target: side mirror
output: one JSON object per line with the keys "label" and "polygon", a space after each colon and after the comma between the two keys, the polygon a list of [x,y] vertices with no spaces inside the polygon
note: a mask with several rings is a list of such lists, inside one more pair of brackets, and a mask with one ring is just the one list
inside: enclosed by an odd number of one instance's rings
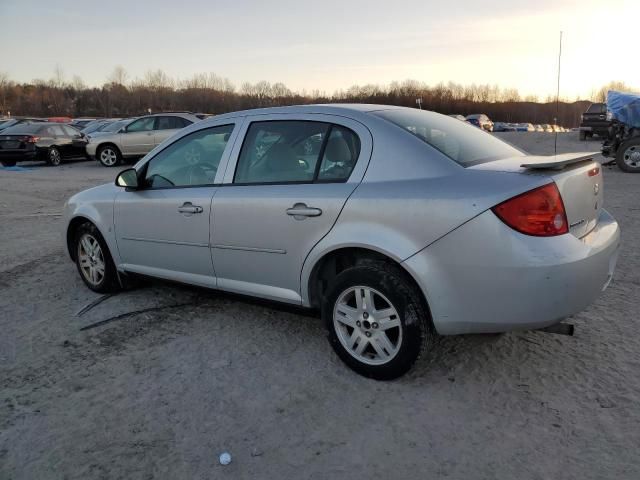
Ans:
{"label": "side mirror", "polygon": [[115,180],[115,184],[120,187],[124,187],[129,190],[135,190],[139,188],[138,181],[137,171],[133,168],[129,168],[119,173]]}

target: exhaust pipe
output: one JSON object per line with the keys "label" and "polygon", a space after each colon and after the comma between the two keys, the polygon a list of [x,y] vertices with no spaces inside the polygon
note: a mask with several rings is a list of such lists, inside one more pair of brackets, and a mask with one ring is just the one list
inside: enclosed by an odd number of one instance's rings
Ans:
{"label": "exhaust pipe", "polygon": [[544,328],[538,330],[545,333],[551,333],[572,336],[574,335],[574,325],[566,323],[557,323],[557,324],[549,326]]}

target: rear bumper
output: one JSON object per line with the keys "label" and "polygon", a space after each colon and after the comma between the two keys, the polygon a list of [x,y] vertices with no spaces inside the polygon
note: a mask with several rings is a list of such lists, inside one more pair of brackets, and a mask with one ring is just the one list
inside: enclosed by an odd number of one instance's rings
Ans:
{"label": "rear bumper", "polygon": [[0,160],[17,161],[15,162],[24,161],[28,161],[36,159],[37,151],[35,150],[0,150]]}
{"label": "rear bumper", "polygon": [[485,333],[546,327],[582,310],[594,301],[610,282],[615,268],[620,240],[619,226],[609,213],[602,209],[596,228],[581,240],[570,234],[547,238],[531,237],[516,232],[505,225],[490,211],[483,213],[404,262],[405,268],[411,272],[421,286],[429,304],[436,329],[440,334]]}

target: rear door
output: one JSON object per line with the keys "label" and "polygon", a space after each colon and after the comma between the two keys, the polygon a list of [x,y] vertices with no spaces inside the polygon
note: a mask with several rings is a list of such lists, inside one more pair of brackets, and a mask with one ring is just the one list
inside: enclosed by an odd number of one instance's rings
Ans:
{"label": "rear door", "polygon": [[224,182],[213,199],[212,253],[220,289],[300,304],[300,276],[304,259],[317,242],[330,231],[347,199],[362,179],[371,154],[372,140],[369,131],[357,121],[329,115],[287,115],[280,114],[248,117],[235,147],[225,174]]}
{"label": "rear door", "polygon": [[210,243],[211,200],[216,192],[216,178],[222,179],[222,172],[218,173],[218,165],[226,163],[225,159],[233,143],[235,123],[230,122],[223,125],[201,129],[182,137],[153,156],[138,172],[142,189],[134,191],[121,191],[116,198],[114,209],[115,227],[118,248],[122,263],[120,267],[128,271],[211,287],[215,285],[215,276],[211,260]]}
{"label": "rear door", "polygon": [[154,139],[155,145],[158,145],[181,129],[191,124],[193,122],[178,116],[168,116],[158,116],[154,134]]}
{"label": "rear door", "polygon": [[122,153],[127,156],[142,156],[149,152],[155,145],[155,135],[154,128],[157,117],[143,117],[129,124],[120,136]]}

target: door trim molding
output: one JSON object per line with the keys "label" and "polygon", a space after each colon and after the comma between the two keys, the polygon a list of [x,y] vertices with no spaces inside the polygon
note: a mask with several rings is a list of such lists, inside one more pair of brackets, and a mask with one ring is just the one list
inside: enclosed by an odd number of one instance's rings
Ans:
{"label": "door trim molding", "polygon": [[206,243],[200,243],[186,242],[166,240],[154,239],[143,238],[133,237],[124,237],[123,235],[122,239],[124,240],[145,242],[167,244],[189,246],[202,247],[206,248],[210,245]]}
{"label": "door trim molding", "polygon": [[274,249],[254,247],[240,246],[232,245],[214,244],[216,245],[212,245],[212,248],[232,250],[237,250],[255,252],[269,253],[280,254],[286,254],[286,250],[280,249]]}

